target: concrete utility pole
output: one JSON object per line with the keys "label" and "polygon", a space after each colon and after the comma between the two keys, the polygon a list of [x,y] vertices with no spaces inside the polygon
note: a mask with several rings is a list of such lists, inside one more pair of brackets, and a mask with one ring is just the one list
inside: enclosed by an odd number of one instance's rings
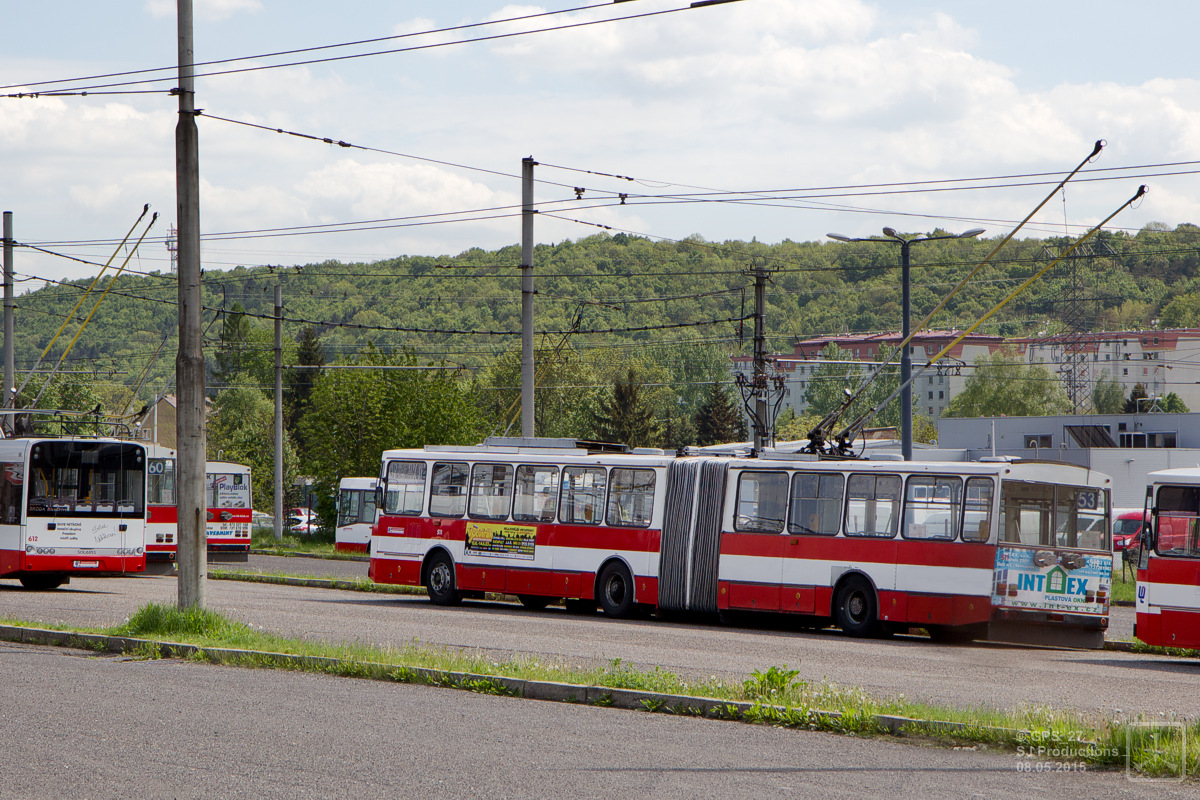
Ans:
{"label": "concrete utility pole", "polygon": [[[15,405],[15,349],[13,275],[14,271],[13,258],[13,225],[12,212],[6,210],[3,214],[3,267],[4,273],[3,306],[4,356],[3,392],[3,406],[7,408]],[[6,414],[3,418],[3,428],[6,434],[12,434],[14,426],[14,417]]]}
{"label": "concrete utility pole", "polygon": [[522,251],[521,255],[522,291],[521,431],[523,437],[535,437],[535,381],[534,326],[533,318],[534,308],[533,249],[534,188],[533,173],[536,163],[532,157],[522,159]]}
{"label": "concrete utility pole", "polygon": [[202,344],[198,139],[194,101],[193,0],[177,0],[178,31],[179,113],[176,132],[178,255],[179,342],[176,363],[177,405],[178,511],[178,604],[180,608],[205,608],[207,563],[205,481],[206,443],[205,394],[205,366]]}
{"label": "concrete utility pole", "polygon": [[282,377],[282,297],[281,286],[277,284],[274,291],[275,311],[274,333],[275,337],[275,415],[274,419],[275,435],[273,526],[275,540],[281,542],[283,537],[283,452]]}

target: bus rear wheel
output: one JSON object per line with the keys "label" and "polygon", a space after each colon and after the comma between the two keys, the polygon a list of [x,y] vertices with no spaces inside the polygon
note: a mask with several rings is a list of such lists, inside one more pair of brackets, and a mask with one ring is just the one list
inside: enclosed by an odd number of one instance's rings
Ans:
{"label": "bus rear wheel", "polygon": [[47,574],[34,574],[22,575],[19,579],[23,587],[27,589],[43,591],[56,589],[70,581],[65,576],[51,573]]}
{"label": "bus rear wheel", "polygon": [[637,607],[634,597],[634,586],[632,577],[628,569],[621,562],[614,562],[607,565],[600,573],[597,596],[601,607],[606,616],[617,618],[629,618],[636,615]]}
{"label": "bus rear wheel", "polygon": [[867,581],[858,577],[853,577],[846,580],[838,589],[834,603],[834,620],[841,629],[852,636],[865,637],[876,635],[881,629],[878,617],[875,592]]}
{"label": "bus rear wheel", "polygon": [[462,599],[461,593],[457,590],[453,563],[449,556],[444,553],[438,553],[431,558],[428,568],[426,579],[426,588],[431,601],[435,605],[449,606],[459,604]]}

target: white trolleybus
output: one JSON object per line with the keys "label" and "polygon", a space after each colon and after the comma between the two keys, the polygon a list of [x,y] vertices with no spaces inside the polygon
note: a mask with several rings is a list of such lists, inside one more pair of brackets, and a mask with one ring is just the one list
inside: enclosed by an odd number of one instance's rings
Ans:
{"label": "white trolleybus", "polygon": [[347,477],[340,480],[337,502],[337,523],[335,533],[335,550],[343,552],[368,553],[371,532],[376,516],[376,479],[364,477]]}
{"label": "white trolleybus", "polygon": [[143,445],[111,438],[17,438],[0,440],[0,578],[17,578],[28,589],[54,589],[77,576],[108,576],[144,572],[146,457]]}
{"label": "white trolleybus", "polygon": [[1147,512],[1151,525],[1143,528],[1137,571],[1135,637],[1150,645],[1190,648],[1200,647],[1200,468],[1159,470],[1148,474]]}
{"label": "white trolleybus", "polygon": [[[220,561],[246,561],[250,550],[252,514],[251,471],[249,466],[223,461],[207,461],[205,478],[206,536],[208,559]],[[158,445],[146,445],[148,450],[146,551],[149,562],[171,563],[176,561],[178,544],[177,488],[177,455],[175,451]]]}
{"label": "white trolleybus", "polygon": [[382,507],[372,534],[370,576],[375,582],[425,586],[433,603],[450,604],[492,592],[512,594],[532,609],[562,598],[570,608],[600,609],[617,618],[653,611],[714,613],[740,611],[797,614],[801,624],[836,624],[850,634],[865,636],[922,628],[936,638],[994,640],[1100,648],[1107,626],[1112,564],[1109,526],[1110,478],[1078,466],[1043,462],[952,463],[818,460],[813,456],[673,457],[654,452],[594,451],[575,441],[490,439],[481,446],[394,450],[383,453],[380,486]]}
{"label": "white trolleybus", "polygon": [[206,466],[206,497],[207,511],[206,534],[208,556],[210,560],[227,561],[247,561],[251,542],[253,512],[251,482],[251,468],[245,465],[223,461],[207,461]]}

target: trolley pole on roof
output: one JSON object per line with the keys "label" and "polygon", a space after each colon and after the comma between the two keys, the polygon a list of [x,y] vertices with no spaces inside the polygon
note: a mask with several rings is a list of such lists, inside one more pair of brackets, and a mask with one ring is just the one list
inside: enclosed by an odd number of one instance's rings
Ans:
{"label": "trolley pole on roof", "polygon": [[205,414],[205,366],[202,345],[198,139],[194,101],[193,0],[177,0],[179,99],[179,114],[176,131],[178,259],[179,341],[176,363],[177,405],[178,507],[178,604],[180,608],[205,608],[206,602],[207,547],[205,529],[207,510],[205,500],[206,423]]}
{"label": "trolley pole on roof", "polygon": [[275,436],[273,524],[275,540],[281,543],[283,526],[283,452],[282,377],[282,297],[281,286],[277,284],[274,291],[275,311],[274,336],[275,378],[275,403],[274,432]]}
{"label": "trolley pole on roof", "polygon": [[[12,212],[6,210],[3,214],[3,268],[4,272],[3,307],[4,352],[3,395],[3,407],[15,406],[15,352],[13,274],[14,270],[13,259],[13,225]],[[3,424],[4,432],[9,433],[13,432],[14,416],[5,414]]]}
{"label": "trolley pole on roof", "polygon": [[522,347],[521,370],[521,429],[523,437],[531,438],[535,436],[535,382],[534,329],[533,315],[534,311],[533,245],[534,191],[533,174],[536,163],[532,157],[522,159],[522,242],[521,261],[522,283]]}

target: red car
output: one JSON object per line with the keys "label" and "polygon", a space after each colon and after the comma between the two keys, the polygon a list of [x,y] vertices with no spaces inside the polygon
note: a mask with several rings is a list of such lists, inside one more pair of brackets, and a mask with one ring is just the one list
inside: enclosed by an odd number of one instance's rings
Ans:
{"label": "red car", "polygon": [[1113,550],[1119,552],[1137,546],[1138,541],[1145,524],[1149,519],[1143,509],[1118,509],[1112,527]]}

